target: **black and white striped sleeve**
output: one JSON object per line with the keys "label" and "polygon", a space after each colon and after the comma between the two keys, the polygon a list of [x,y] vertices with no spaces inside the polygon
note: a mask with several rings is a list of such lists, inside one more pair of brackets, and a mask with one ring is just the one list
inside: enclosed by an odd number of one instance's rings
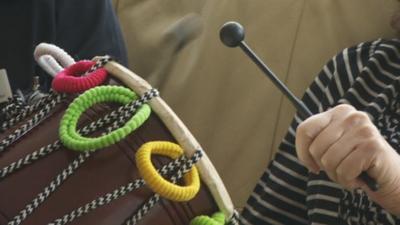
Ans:
{"label": "black and white striped sleeve", "polygon": [[[307,191],[308,171],[299,161],[296,154],[295,143],[295,134],[297,126],[303,121],[296,115],[291,124],[286,135],[280,145],[278,151],[257,184],[250,197],[242,213],[241,223],[247,225],[286,224],[309,224],[309,210],[306,202],[307,196]],[[340,98],[344,95],[356,78],[363,66],[363,62],[368,58],[368,50],[371,45],[367,44],[347,49],[343,51],[328,62],[306,91],[302,99],[306,106],[315,114],[321,112],[338,103]]]}

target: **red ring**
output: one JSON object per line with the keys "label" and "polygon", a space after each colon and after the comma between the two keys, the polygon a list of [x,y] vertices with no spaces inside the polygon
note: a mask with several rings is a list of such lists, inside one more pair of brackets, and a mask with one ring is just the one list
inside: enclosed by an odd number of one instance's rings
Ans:
{"label": "red ring", "polygon": [[93,66],[95,62],[87,60],[78,61],[78,62],[66,68],[62,71],[58,73],[52,82],[52,87],[55,91],[65,93],[73,93],[82,92],[91,88],[97,86],[101,84],[106,80],[108,72],[104,68],[100,68],[82,77],[81,76]]}

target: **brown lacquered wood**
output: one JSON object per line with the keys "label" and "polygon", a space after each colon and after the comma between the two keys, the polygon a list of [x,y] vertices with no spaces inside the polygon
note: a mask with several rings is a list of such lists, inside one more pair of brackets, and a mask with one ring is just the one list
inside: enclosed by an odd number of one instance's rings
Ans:
{"label": "brown lacquered wood", "polygon": [[[134,160],[134,154],[140,145],[148,141],[157,140],[164,140],[175,141],[172,136],[159,118],[153,113],[148,121],[135,132],[117,144],[94,153],[92,157],[35,211],[23,224],[35,225],[46,224],[78,207],[139,177]],[[0,181],[0,225],[6,224],[6,220],[11,219],[43,189],[57,174],[76,158],[77,153],[66,149],[62,149],[34,163]],[[191,218],[201,214],[210,214],[218,210],[213,197],[203,184],[201,190],[194,200],[184,203],[179,203],[163,200],[138,224],[181,225],[188,225]],[[0,166],[3,167],[25,155],[34,151],[52,142],[58,138],[58,123],[68,103],[64,103],[56,108],[51,116],[32,130],[25,136],[0,155]],[[70,224],[101,225],[119,225],[153,194],[146,186],[131,193],[76,220]],[[81,126],[96,119],[106,111],[110,111],[110,105],[98,105],[85,112],[80,122]],[[167,160],[155,157],[155,164],[159,166]]]}

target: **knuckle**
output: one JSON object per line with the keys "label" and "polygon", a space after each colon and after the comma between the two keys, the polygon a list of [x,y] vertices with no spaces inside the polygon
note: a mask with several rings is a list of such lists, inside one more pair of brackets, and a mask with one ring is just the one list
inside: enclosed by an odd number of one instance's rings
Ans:
{"label": "knuckle", "polygon": [[296,138],[305,137],[311,138],[313,136],[310,134],[309,123],[308,125],[307,121],[305,121],[300,124],[299,125],[296,130]]}
{"label": "knuckle", "polygon": [[355,109],[352,105],[344,104],[340,104],[333,108],[333,110],[340,113],[344,112],[348,112],[356,110]]}
{"label": "knuckle", "polygon": [[374,142],[375,140],[375,136],[376,132],[374,128],[370,125],[364,125],[359,128],[358,133],[359,136],[364,139],[369,139],[364,141],[366,142],[364,143]]}
{"label": "knuckle", "polygon": [[303,122],[298,125],[296,129],[296,134],[300,135],[298,134],[302,134],[304,133],[306,128],[306,124],[304,120]]}
{"label": "knuckle", "polygon": [[363,112],[359,111],[356,111],[349,114],[344,121],[345,124],[350,126],[367,121],[369,120],[369,118],[367,114]]}
{"label": "knuckle", "polygon": [[342,167],[340,167],[336,168],[336,171],[335,171],[337,175],[338,179],[343,180],[344,180],[344,177],[345,173]]}
{"label": "knuckle", "polygon": [[369,154],[374,154],[382,148],[380,144],[380,140],[376,137],[374,137],[370,136],[370,137],[365,138],[361,147],[364,151],[365,149],[365,154],[371,155]]}
{"label": "knuckle", "polygon": [[328,157],[322,157],[321,159],[321,163],[325,170],[329,171],[333,171],[335,169],[335,165],[332,160],[328,159]]}
{"label": "knuckle", "polygon": [[368,114],[362,111],[357,111],[355,112],[354,112],[361,121],[369,121],[369,117]]}
{"label": "knuckle", "polygon": [[349,182],[350,182],[346,175],[347,175],[347,173],[343,168],[339,167],[338,167],[335,172],[336,174],[337,179],[338,183],[346,187],[347,185],[348,187]]}

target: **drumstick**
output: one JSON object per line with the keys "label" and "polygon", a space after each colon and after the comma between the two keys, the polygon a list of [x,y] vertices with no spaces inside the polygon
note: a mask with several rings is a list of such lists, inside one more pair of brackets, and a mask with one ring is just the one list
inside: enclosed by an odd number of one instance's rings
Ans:
{"label": "drumstick", "polygon": [[[292,103],[302,118],[305,119],[313,115],[311,112],[302,101],[297,98],[278,78],[268,67],[250,48],[244,41],[245,34],[244,29],[239,23],[235,22],[226,22],[220,30],[220,39],[226,46],[231,47],[235,47],[239,46],[246,54],[263,72],[278,88]],[[379,187],[375,180],[372,178],[364,171],[359,176],[360,179],[364,181],[371,190],[377,191]]]}

